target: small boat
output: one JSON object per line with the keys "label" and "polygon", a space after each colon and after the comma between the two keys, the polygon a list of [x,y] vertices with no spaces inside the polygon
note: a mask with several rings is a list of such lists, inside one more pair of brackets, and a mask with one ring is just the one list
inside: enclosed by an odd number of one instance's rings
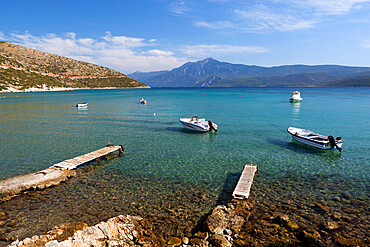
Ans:
{"label": "small boat", "polygon": [[76,107],[87,107],[88,103],[86,102],[82,102],[84,103],[80,103],[76,104]]}
{"label": "small boat", "polygon": [[290,98],[290,102],[298,102],[302,101],[302,99],[300,95],[300,92],[296,91],[294,91],[291,96]]}
{"label": "small boat", "polygon": [[335,140],[333,136],[326,136],[319,134],[315,133],[312,131],[302,129],[294,127],[289,127],[287,130],[288,133],[292,135],[293,139],[301,143],[315,147],[324,150],[331,150],[338,149],[340,153],[342,149],[341,147],[343,143],[343,142],[340,137],[335,138]]}
{"label": "small boat", "polygon": [[191,117],[193,118],[180,118],[180,121],[183,126],[184,127],[188,129],[204,132],[210,131],[212,130],[216,132],[217,132],[217,124],[214,123],[210,121],[208,121],[204,119],[198,119],[200,118],[196,115],[194,116]]}
{"label": "small boat", "polygon": [[140,103],[145,104],[146,104],[146,100],[142,98],[140,101]]}

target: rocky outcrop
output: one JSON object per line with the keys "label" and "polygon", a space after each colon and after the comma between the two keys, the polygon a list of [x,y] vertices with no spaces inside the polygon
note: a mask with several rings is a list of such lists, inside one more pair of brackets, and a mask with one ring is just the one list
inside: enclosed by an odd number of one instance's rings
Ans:
{"label": "rocky outcrop", "polygon": [[56,228],[50,231],[45,235],[38,236],[34,236],[31,238],[27,238],[22,241],[15,241],[9,246],[14,247],[36,247],[40,246],[51,247],[95,247],[118,246],[145,246],[150,247],[161,246],[165,245],[164,241],[153,232],[150,224],[144,219],[140,217],[130,216],[120,216],[112,218],[105,222],[102,222],[94,226],[88,227],[82,223],[81,224],[71,228],[64,225]]}

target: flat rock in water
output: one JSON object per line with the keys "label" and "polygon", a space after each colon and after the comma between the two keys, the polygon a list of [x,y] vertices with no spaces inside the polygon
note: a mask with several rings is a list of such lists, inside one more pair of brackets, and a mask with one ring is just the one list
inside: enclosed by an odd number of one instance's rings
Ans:
{"label": "flat rock in water", "polygon": [[137,245],[144,246],[165,246],[164,240],[156,235],[155,235],[147,221],[140,217],[129,216],[123,216],[121,215],[87,228],[81,231],[77,231],[70,237],[65,240],[60,242],[56,239],[58,236],[52,235],[33,236],[32,238],[28,238],[22,241],[13,242],[10,246],[15,247],[46,246],[49,247],[86,247],[93,246],[97,247],[114,246],[133,246]]}
{"label": "flat rock in water", "polygon": [[72,170],[63,170],[63,171],[52,168],[47,169],[34,173],[23,175],[21,175],[0,181],[0,200],[6,200],[7,197],[10,197],[30,189],[43,189],[55,185],[57,185],[62,182],[73,176],[76,176],[76,171]]}

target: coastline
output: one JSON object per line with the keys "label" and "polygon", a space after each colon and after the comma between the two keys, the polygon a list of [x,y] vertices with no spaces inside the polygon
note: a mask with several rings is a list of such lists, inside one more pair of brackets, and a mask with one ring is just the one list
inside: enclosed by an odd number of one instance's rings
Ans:
{"label": "coastline", "polygon": [[[197,221],[197,225],[188,225],[184,230],[183,223],[187,218],[173,216],[182,214],[179,208],[172,208],[168,204],[165,209],[170,212],[169,216],[162,216],[152,217],[139,214],[121,214],[117,212],[115,216],[104,219],[90,226],[82,219],[73,223],[64,218],[64,223],[52,227],[39,235],[28,236],[20,239],[13,237],[9,239],[5,238],[0,239],[7,242],[12,241],[11,246],[21,247],[32,246],[63,246],[67,247],[78,246],[88,246],[92,243],[96,246],[111,246],[108,244],[124,243],[128,246],[136,246],[136,244],[146,246],[201,246],[205,247],[258,246],[354,246],[364,247],[368,245],[368,240],[358,237],[356,233],[348,234],[343,229],[353,220],[345,219],[345,215],[340,214],[327,205],[316,203],[317,215],[328,219],[324,223],[306,219],[302,221],[294,211],[301,210],[294,207],[298,204],[285,205],[285,208],[276,208],[273,203],[263,203],[253,200],[241,200],[231,199],[217,205]],[[90,212],[98,209],[87,208]],[[311,217],[317,218],[317,216],[311,215]],[[118,234],[124,232],[130,234]]]}
{"label": "coastline", "polygon": [[22,90],[18,89],[14,87],[6,87],[9,89],[5,90],[1,90],[0,93],[10,93],[29,92],[48,92],[67,91],[84,90],[101,89],[133,89],[148,88],[152,88],[148,86],[144,87],[122,87],[124,88],[118,87],[113,87],[93,88],[80,88],[60,87],[54,87],[50,88],[46,86],[45,88],[45,86],[41,88],[34,88],[36,87],[29,88]]}

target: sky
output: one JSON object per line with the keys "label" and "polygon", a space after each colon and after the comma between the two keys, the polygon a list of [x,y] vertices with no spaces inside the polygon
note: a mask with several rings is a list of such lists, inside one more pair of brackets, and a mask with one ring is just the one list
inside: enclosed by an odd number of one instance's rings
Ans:
{"label": "sky", "polygon": [[104,66],[128,74],[137,71],[146,72],[172,69],[180,66],[186,62],[192,62],[211,57],[219,61],[239,64],[265,66],[269,67],[274,66],[300,64],[312,65],[329,64],[356,66],[370,66],[370,0],[191,0],[52,0],[0,0],[0,40],[11,42],[43,51]]}

